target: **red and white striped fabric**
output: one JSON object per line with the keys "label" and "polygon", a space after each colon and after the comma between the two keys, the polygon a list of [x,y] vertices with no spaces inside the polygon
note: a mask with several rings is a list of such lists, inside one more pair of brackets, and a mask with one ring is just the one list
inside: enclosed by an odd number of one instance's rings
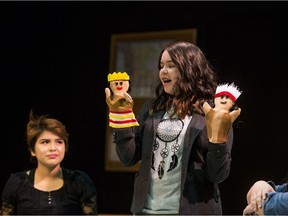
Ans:
{"label": "red and white striped fabric", "polygon": [[133,110],[123,111],[111,111],[110,109],[109,114],[109,126],[113,128],[126,128],[135,126],[139,126],[138,122],[137,121],[133,112]]}

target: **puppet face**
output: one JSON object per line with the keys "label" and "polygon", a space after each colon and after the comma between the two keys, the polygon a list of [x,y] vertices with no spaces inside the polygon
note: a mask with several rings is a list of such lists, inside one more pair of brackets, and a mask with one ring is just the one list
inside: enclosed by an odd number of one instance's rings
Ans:
{"label": "puppet face", "polygon": [[112,91],[114,95],[118,95],[123,96],[124,92],[127,92],[129,88],[129,81],[123,80],[118,80],[114,81],[110,81],[110,88]]}
{"label": "puppet face", "polygon": [[215,106],[215,108],[219,109],[218,108],[220,109],[227,110],[227,111],[232,107],[234,103],[230,97],[226,95],[222,95],[218,97],[217,96],[214,100]]}

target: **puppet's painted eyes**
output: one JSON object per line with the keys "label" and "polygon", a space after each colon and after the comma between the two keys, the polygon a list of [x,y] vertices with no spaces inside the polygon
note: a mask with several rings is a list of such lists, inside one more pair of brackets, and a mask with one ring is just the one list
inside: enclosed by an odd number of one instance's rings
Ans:
{"label": "puppet's painted eyes", "polygon": [[115,82],[115,84],[116,86],[121,85],[122,86],[123,85],[123,81],[119,82]]}
{"label": "puppet's painted eyes", "polygon": [[222,99],[228,99],[230,97],[226,95],[222,95],[221,98]]}

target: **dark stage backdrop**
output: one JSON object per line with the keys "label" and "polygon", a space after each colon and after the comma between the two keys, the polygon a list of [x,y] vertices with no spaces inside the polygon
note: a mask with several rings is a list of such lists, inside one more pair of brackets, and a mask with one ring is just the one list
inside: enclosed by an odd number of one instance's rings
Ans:
{"label": "dark stage backdrop", "polygon": [[[288,71],[288,34],[287,30],[288,12],[288,2],[206,2],[172,1],[164,2],[147,1],[109,2],[89,1],[83,2],[32,1],[0,2],[0,67],[1,125],[0,192],[11,173],[34,167],[29,161],[24,134],[30,109],[37,114],[48,114],[64,122],[70,134],[70,148],[63,163],[64,167],[83,170],[91,176],[98,190],[99,213],[122,214],[129,214],[135,173],[109,172],[104,171],[105,151],[106,106],[104,90],[109,69],[110,39],[112,34],[136,32],[173,30],[189,28],[198,28],[197,43],[218,72],[223,82],[235,82],[244,92],[236,102],[242,109],[235,131],[231,171],[229,178],[220,184],[224,214],[241,214],[246,202],[246,192],[257,179],[272,180],[279,184],[287,172],[287,117],[286,113],[287,83],[285,79]],[[155,58],[155,70],[157,62]]]}

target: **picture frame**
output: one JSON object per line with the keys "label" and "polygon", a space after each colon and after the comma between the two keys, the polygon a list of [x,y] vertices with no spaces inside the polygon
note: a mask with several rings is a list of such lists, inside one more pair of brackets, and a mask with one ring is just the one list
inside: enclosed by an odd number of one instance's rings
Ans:
{"label": "picture frame", "polygon": [[[131,91],[129,92],[133,99],[134,104],[133,109],[135,116],[137,116],[139,110],[145,101],[154,95],[153,89],[155,88],[158,75],[158,59],[161,51],[166,44],[173,41],[187,41],[196,44],[197,40],[197,29],[193,28],[188,29],[184,29],[164,31],[144,32],[140,32],[117,34],[112,34],[111,37],[110,52],[109,71],[107,74],[115,72],[127,72],[129,75],[131,83]],[[137,172],[140,166],[140,162],[133,166],[129,167],[125,167],[121,162],[116,152],[115,145],[113,141],[112,127],[111,129],[107,119],[105,154],[105,171],[132,172]],[[108,109],[106,113],[110,113]]]}

